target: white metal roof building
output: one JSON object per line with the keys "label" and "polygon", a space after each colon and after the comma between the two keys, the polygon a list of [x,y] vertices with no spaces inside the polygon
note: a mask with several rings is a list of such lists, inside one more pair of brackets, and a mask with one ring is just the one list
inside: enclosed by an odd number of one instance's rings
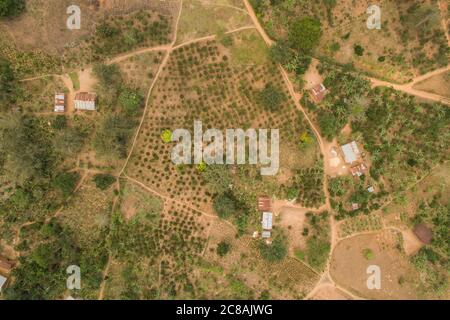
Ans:
{"label": "white metal roof building", "polygon": [[262,234],[262,238],[270,238],[271,236],[271,232],[269,231],[263,231]]}
{"label": "white metal roof building", "polygon": [[3,277],[5,276],[0,275],[0,294],[2,291],[3,287],[6,283],[7,282],[7,278]]}
{"label": "white metal roof building", "polygon": [[273,214],[270,212],[263,212],[262,223],[262,225],[263,229],[267,230],[271,230],[273,226]]}
{"label": "white metal roof building", "polygon": [[96,108],[95,102],[96,100],[96,95],[95,93],[81,92],[75,95],[74,105],[75,103],[75,109],[80,110],[85,110],[94,111]]}
{"label": "white metal roof building", "polygon": [[56,94],[55,95],[55,104],[54,111],[57,112],[64,112],[65,110],[65,94],[63,93],[58,93]]}
{"label": "white metal roof building", "polygon": [[353,141],[349,143],[341,146],[341,149],[344,155],[345,162],[350,164],[356,161],[358,158],[360,154],[360,152],[357,145],[355,141]]}

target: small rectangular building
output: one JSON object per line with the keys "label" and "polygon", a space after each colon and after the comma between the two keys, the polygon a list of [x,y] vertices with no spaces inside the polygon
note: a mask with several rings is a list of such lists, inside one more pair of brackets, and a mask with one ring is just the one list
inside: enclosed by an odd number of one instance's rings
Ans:
{"label": "small rectangular building", "polygon": [[6,285],[7,279],[7,278],[1,275],[0,276],[0,294]]}
{"label": "small rectangular building", "polygon": [[319,103],[324,99],[328,91],[327,90],[323,84],[321,83],[322,84],[318,84],[315,86],[310,90],[311,96],[314,102]]}
{"label": "small rectangular building", "polygon": [[63,93],[56,93],[55,96],[55,101],[54,112],[64,112],[65,110],[65,94]]}
{"label": "small rectangular building", "polygon": [[262,234],[262,238],[265,238],[266,239],[271,237],[271,232],[269,231],[263,231]]}
{"label": "small rectangular building", "polygon": [[4,273],[8,273],[10,272],[12,268],[12,264],[5,259],[1,257],[0,258],[0,271],[2,271]]}
{"label": "small rectangular building", "polygon": [[343,153],[345,162],[349,164],[351,164],[359,159],[360,156],[360,152],[358,147],[355,141],[353,141],[349,143],[341,146],[341,149]]}
{"label": "small rectangular building", "polygon": [[258,199],[258,211],[263,212],[272,210],[271,209],[271,199],[268,197],[264,196],[260,196]]}
{"label": "small rectangular building", "polygon": [[353,176],[357,176],[359,177],[365,174],[366,169],[367,169],[365,165],[362,163],[356,166],[352,167],[351,168],[350,170]]}
{"label": "small rectangular building", "polygon": [[75,95],[74,103],[75,105],[75,109],[80,110],[96,111],[96,95],[95,93],[81,92]]}
{"label": "small rectangular building", "polygon": [[263,212],[262,221],[262,228],[265,230],[271,230],[273,226],[273,214],[270,212]]}

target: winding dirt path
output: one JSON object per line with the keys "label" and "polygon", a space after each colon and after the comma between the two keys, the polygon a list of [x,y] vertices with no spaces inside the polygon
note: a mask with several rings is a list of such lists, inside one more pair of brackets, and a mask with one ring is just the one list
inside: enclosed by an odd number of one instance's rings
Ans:
{"label": "winding dirt path", "polygon": [[437,75],[450,71],[450,64],[448,66],[434,70],[423,75],[419,76],[415,78],[410,82],[406,84],[397,84],[370,77],[368,79],[370,80],[372,87],[376,87],[381,86],[390,87],[398,91],[401,91],[411,95],[430,100],[440,102],[445,104],[450,105],[450,99],[446,97],[431,93],[419,90],[413,88],[413,86],[420,82]]}

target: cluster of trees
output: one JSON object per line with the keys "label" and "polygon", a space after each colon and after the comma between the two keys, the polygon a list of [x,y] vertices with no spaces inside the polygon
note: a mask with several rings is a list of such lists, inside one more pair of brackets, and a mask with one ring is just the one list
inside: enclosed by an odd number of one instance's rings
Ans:
{"label": "cluster of trees", "polygon": [[108,107],[107,111],[103,116],[96,130],[96,133],[93,141],[93,145],[98,154],[102,156],[117,158],[124,158],[127,154],[127,144],[132,134],[132,130],[136,125],[136,117],[142,109],[144,103],[144,99],[137,89],[130,88],[125,85],[119,69],[117,65],[111,65],[99,64],[94,66],[93,71],[98,80],[98,90],[102,103]]}
{"label": "cluster of trees", "polygon": [[287,240],[284,235],[280,233],[273,237],[272,244],[268,245],[262,240],[259,244],[259,248],[261,256],[266,260],[270,262],[278,262],[283,260],[286,256],[288,252],[287,245]]}
{"label": "cluster of trees", "polygon": [[26,4],[25,0],[0,0],[0,18],[3,17],[11,17],[19,15],[21,13],[25,10]]}
{"label": "cluster of trees", "polygon": [[312,17],[307,16],[298,19],[291,23],[290,22],[287,38],[278,40],[276,44],[269,49],[269,56],[274,63],[279,63],[289,71],[292,72],[299,76],[303,75],[308,68],[311,62],[311,56],[321,37],[322,33],[320,21]]}
{"label": "cluster of trees", "polygon": [[281,108],[283,103],[287,100],[287,98],[283,91],[279,88],[275,86],[271,83],[267,83],[262,90],[258,92],[257,96],[257,100],[261,106],[265,109],[273,112],[277,111]]}
{"label": "cluster of trees", "polygon": [[107,253],[104,240],[85,247],[78,245],[71,231],[63,228],[60,224],[53,219],[48,223],[34,223],[33,232],[28,236],[33,237],[33,246],[23,255],[19,259],[19,264],[13,271],[12,275],[15,280],[5,291],[5,298],[15,300],[33,300],[60,299],[67,290],[66,283],[67,275],[66,270],[69,265],[78,265],[82,271],[82,294],[98,289],[102,280],[102,271],[107,260]]}
{"label": "cluster of trees", "polygon": [[3,157],[3,167],[8,177],[17,184],[21,185],[30,180],[50,180],[56,164],[57,158],[49,133],[40,120],[34,117],[28,116],[23,116],[15,113],[8,115],[3,115],[0,119],[0,147]]}
{"label": "cluster of trees", "polygon": [[17,86],[15,80],[15,76],[10,62],[6,59],[0,58],[0,111],[5,111],[9,109],[11,104],[15,101],[16,96]]}
{"label": "cluster of trees", "polygon": [[328,259],[328,255],[331,247],[330,245],[329,230],[329,213],[325,211],[319,214],[315,214],[310,212],[306,214],[307,222],[309,227],[306,233],[304,229],[304,234],[310,235],[309,236],[306,242],[306,248],[305,252],[306,260],[310,266],[317,270],[323,270]]}
{"label": "cluster of trees", "polygon": [[214,197],[213,200],[213,208],[220,218],[229,220],[236,224],[239,234],[243,234],[246,230],[250,211],[245,202],[241,200],[235,189],[230,188],[233,182],[230,172],[229,166],[225,165],[211,165],[206,167],[204,171],[201,173],[203,178]]}
{"label": "cluster of trees", "polygon": [[116,180],[117,179],[113,176],[106,174],[95,174],[93,180],[96,185],[96,187],[100,189],[101,190],[107,190]]}
{"label": "cluster of trees", "polygon": [[289,199],[293,199],[296,198],[297,202],[301,204],[306,207],[318,207],[324,202],[325,198],[323,191],[323,168],[319,166],[311,168],[305,168],[297,171],[293,179],[291,186],[288,188],[287,193]]}
{"label": "cluster of trees", "polygon": [[[336,68],[326,63],[321,63],[318,70],[326,75],[324,82],[325,87],[327,87],[331,94],[328,95],[319,108],[311,108],[316,111],[317,120],[323,136],[330,141],[337,137],[342,129],[350,120],[363,119],[368,105],[368,101],[366,97],[368,93],[371,89],[368,81],[348,70]],[[313,104],[311,101],[307,104]]]}
{"label": "cluster of trees", "polygon": [[104,21],[99,24],[96,29],[95,36],[91,45],[93,52],[96,57],[108,56],[131,50],[150,41],[157,43],[164,43],[169,42],[168,38],[170,34],[170,26],[169,19],[162,15],[155,15],[155,17],[151,17],[151,13],[147,12],[141,11],[124,18],[111,21]]}

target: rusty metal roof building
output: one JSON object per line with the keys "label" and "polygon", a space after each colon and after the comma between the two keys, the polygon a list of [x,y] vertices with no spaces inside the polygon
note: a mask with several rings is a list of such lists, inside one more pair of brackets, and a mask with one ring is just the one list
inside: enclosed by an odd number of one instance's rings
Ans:
{"label": "rusty metal roof building", "polygon": [[271,209],[271,199],[268,197],[262,196],[258,198],[258,211],[264,212],[265,211],[270,211]]}
{"label": "rusty metal roof building", "polygon": [[75,94],[74,104],[75,102],[75,109],[80,110],[88,110],[93,111],[97,108],[95,104],[97,95],[94,93],[82,92]]}
{"label": "rusty metal roof building", "polygon": [[328,91],[327,90],[323,84],[318,84],[312,88],[311,91],[311,95],[313,99],[316,103],[320,103],[325,97]]}

